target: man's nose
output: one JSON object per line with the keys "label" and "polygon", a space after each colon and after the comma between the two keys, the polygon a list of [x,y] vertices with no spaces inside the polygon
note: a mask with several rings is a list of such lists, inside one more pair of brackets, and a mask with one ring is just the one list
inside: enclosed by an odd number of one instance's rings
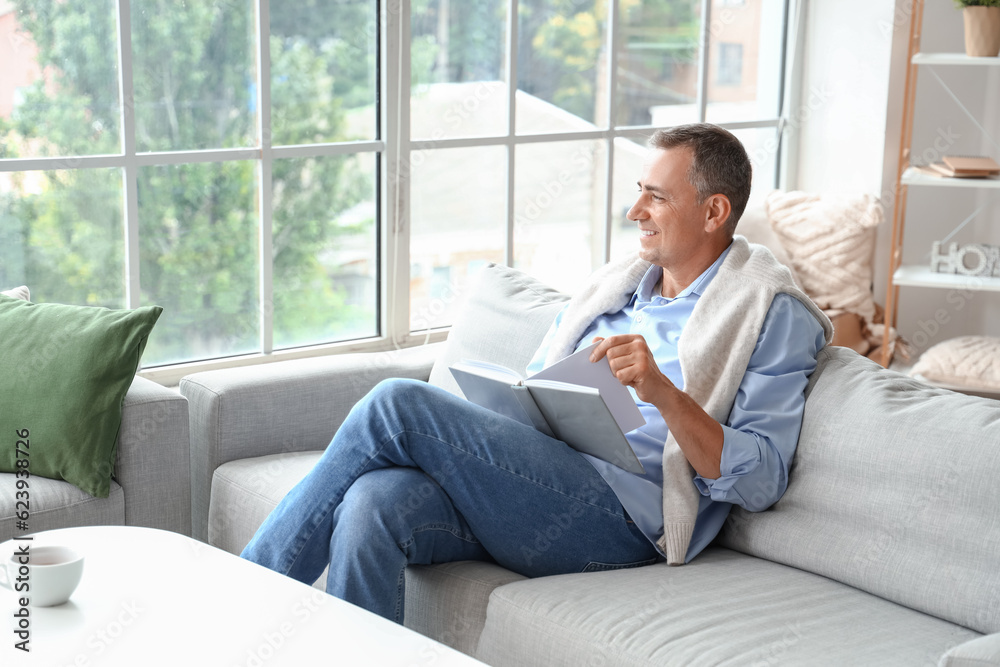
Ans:
{"label": "man's nose", "polygon": [[633,204],[626,214],[626,218],[631,221],[638,221],[644,218],[644,208],[641,204],[641,197]]}

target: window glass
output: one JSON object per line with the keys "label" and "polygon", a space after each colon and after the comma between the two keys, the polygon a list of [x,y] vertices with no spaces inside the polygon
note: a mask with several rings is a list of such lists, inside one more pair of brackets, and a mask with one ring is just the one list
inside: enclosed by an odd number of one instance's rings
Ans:
{"label": "window glass", "polygon": [[9,289],[23,284],[29,287],[32,302],[48,302],[121,308],[125,306],[124,231],[122,211],[122,178],[120,169],[90,169],[0,173],[0,289]]}
{"label": "window glass", "polygon": [[506,232],[505,216],[506,206],[506,149],[501,146],[416,151],[410,155],[412,230],[410,236],[410,326],[415,332],[451,324],[457,298],[468,286],[476,271],[488,262],[503,263]]}
{"label": "window glass", "polygon": [[614,258],[639,250],[638,223],[627,220],[627,213],[638,197],[638,182],[642,174],[642,168],[647,152],[646,138],[621,138],[615,139],[614,166],[614,183],[612,195],[612,215],[610,256]]}
{"label": "window glass", "polygon": [[301,159],[276,160],[273,167],[274,194],[273,203],[273,300],[274,348],[282,348],[376,335],[378,331],[378,282],[375,170],[375,154]]}
{"label": "window glass", "polygon": [[602,141],[569,141],[520,145],[516,148],[514,231],[514,265],[555,288],[571,293],[593,269],[604,263],[606,153]]}
{"label": "window glass", "polygon": [[131,0],[132,41],[136,136],[136,147],[139,152],[241,147],[256,145],[255,113],[256,109],[254,12],[252,0],[222,0],[163,4],[158,0]]}
{"label": "window glass", "polygon": [[706,122],[718,123],[750,121],[777,117],[780,91],[784,3],[780,0],[748,0],[740,3],[717,1],[713,6],[709,33],[710,47],[710,59],[707,95]]}
{"label": "window glass", "polygon": [[289,0],[272,0],[270,4],[271,108],[272,144],[289,145],[375,139],[377,130],[376,100],[377,96],[376,70],[378,36],[377,3],[370,0],[312,0],[308,2]]}
{"label": "window glass", "polygon": [[412,3],[410,123],[412,139],[438,139],[456,137],[474,137],[507,134],[507,86],[505,73],[507,4],[506,0],[488,0],[475,2],[448,0],[420,0]]}
{"label": "window glass", "polygon": [[697,99],[701,20],[701,0],[638,0],[620,3],[620,38],[617,58],[618,62],[616,124],[620,126],[639,125],[669,126],[698,121]]}
{"label": "window glass", "polygon": [[240,161],[143,168],[139,171],[138,200],[142,305],[159,305],[164,309],[143,355],[144,365],[155,365],[260,351],[259,324],[258,219],[256,213],[256,162]]}
{"label": "window glass", "polygon": [[23,1],[0,3],[0,158],[106,154],[120,152],[120,97],[118,83],[116,4],[113,0],[89,0],[85,2]]}
{"label": "window glass", "polygon": [[519,0],[517,72],[516,129],[518,134],[576,131],[607,127],[606,52],[607,3],[597,0]]}

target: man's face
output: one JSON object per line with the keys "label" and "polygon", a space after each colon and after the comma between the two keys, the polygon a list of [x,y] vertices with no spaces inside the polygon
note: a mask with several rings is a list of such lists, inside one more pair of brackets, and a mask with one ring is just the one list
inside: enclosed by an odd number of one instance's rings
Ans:
{"label": "man's face", "polygon": [[640,230],[640,257],[669,270],[678,266],[693,255],[695,249],[702,245],[708,234],[705,228],[707,209],[705,203],[698,204],[696,190],[687,177],[693,156],[692,150],[684,146],[670,149],[652,149],[647,155],[638,185],[640,190],[637,200],[626,215],[628,219],[637,223]]}

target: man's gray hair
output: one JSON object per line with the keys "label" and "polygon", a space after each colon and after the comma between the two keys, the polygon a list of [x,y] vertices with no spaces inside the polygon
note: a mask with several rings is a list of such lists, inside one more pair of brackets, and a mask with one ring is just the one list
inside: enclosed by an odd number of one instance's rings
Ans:
{"label": "man's gray hair", "polygon": [[731,206],[731,211],[727,224],[728,234],[732,235],[749,199],[752,177],[752,167],[745,149],[737,137],[723,128],[708,123],[697,123],[677,126],[656,131],[648,142],[650,147],[660,149],[687,147],[691,149],[693,157],[688,173],[688,179],[697,192],[699,204],[714,194],[721,194],[727,197]]}

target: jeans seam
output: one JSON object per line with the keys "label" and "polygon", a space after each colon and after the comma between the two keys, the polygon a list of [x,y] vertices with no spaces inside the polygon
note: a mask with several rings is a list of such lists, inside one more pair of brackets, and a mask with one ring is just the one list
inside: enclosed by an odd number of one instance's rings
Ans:
{"label": "jeans seam", "polygon": [[416,534],[432,530],[446,532],[463,541],[472,544],[480,544],[479,540],[473,535],[468,535],[447,524],[435,523],[437,524],[428,524],[413,529],[409,538],[397,544],[400,549],[404,549],[412,545]]}

